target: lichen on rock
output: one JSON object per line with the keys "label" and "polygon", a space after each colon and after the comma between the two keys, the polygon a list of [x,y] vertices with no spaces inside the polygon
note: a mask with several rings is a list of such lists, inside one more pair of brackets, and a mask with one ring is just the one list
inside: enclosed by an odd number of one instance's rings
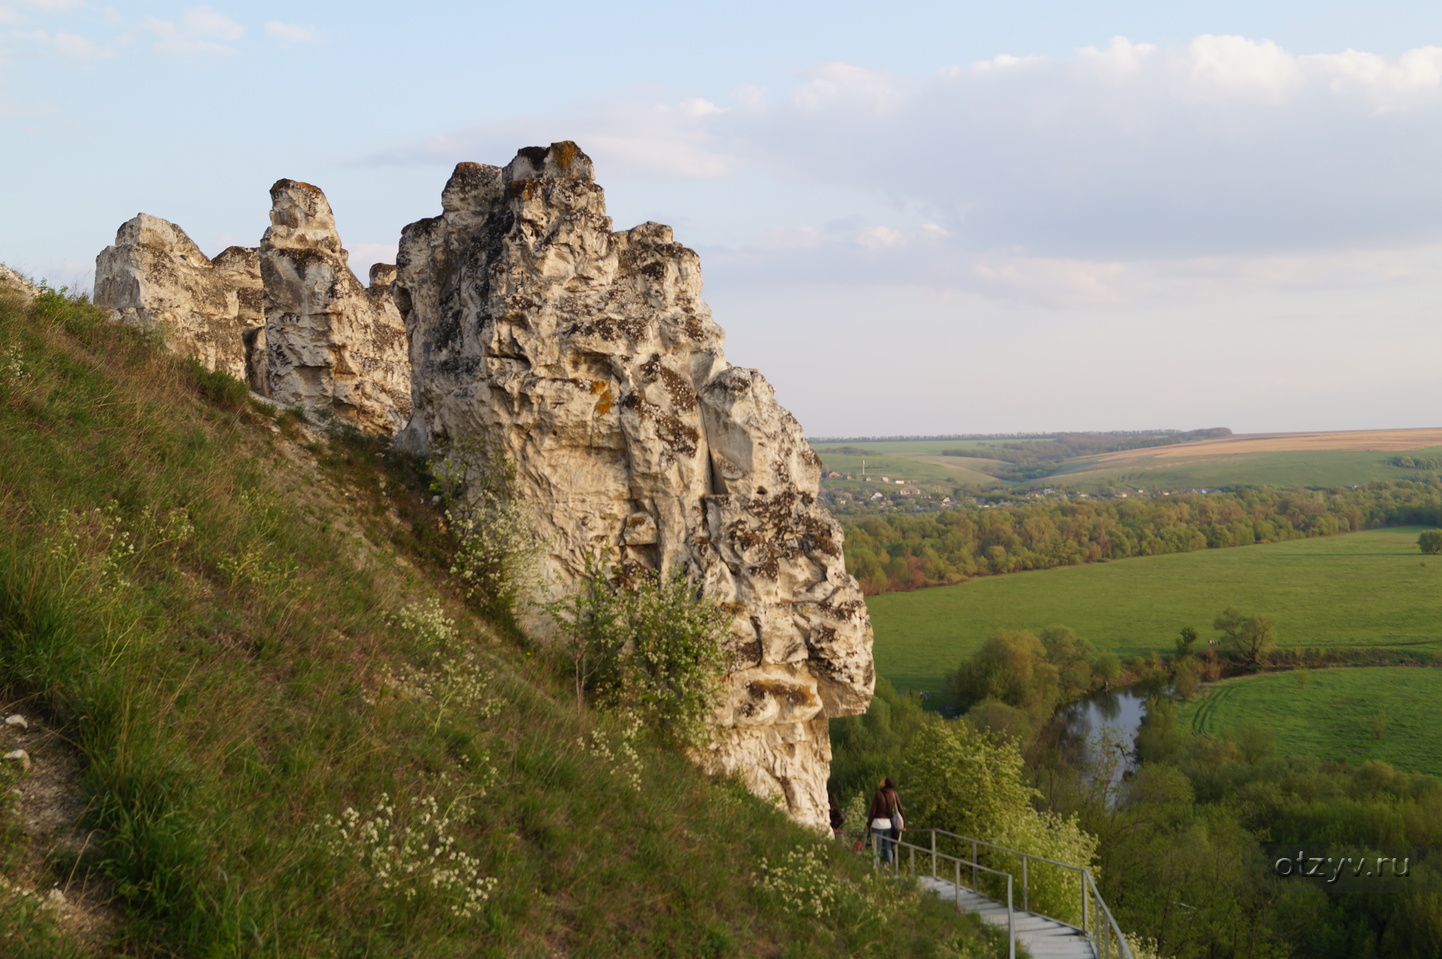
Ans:
{"label": "lichen on rock", "polygon": [[669,574],[683,568],[732,616],[730,643],[735,663],[715,716],[721,734],[702,760],[716,770],[737,772],[756,793],[776,797],[799,822],[824,825],[830,752],[826,718],[863,712],[874,687],[870,623],[856,583],[843,567],[841,527],[817,502],[820,462],[761,374],[728,366],[722,336],[702,298],[699,258],[660,223],[614,232],[589,158],[572,142],[523,149],[507,167],[460,163],[442,192],[442,214],[410,224],[402,233],[394,290],[409,340],[413,416],[400,441],[422,452],[470,442],[508,457],[546,545],[544,589],[564,590],[585,575],[587,557],[604,556]]}

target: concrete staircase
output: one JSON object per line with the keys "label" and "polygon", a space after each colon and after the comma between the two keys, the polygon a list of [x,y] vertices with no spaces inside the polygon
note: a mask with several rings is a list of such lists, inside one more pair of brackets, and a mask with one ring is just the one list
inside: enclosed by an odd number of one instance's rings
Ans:
{"label": "concrete staircase", "polygon": [[[1014,910],[1010,919],[1015,940],[1026,947],[1033,959],[1098,959],[1098,954],[1091,942],[1081,930],[1071,925],[1030,912]],[[960,910],[978,914],[989,923],[1006,928],[1009,922],[1007,908],[1005,904],[955,885],[950,881],[921,875],[917,880],[922,888],[948,901],[954,901]]]}
{"label": "concrete staircase", "polygon": [[[922,888],[956,904],[958,909],[980,915],[985,921],[1008,929],[1009,954],[1014,959],[1019,941],[1034,959],[1133,959],[1126,940],[1102,898],[1089,869],[1052,860],[937,829],[912,831],[925,845],[904,841],[896,842],[891,864],[883,867],[914,877]],[[1058,869],[1072,873],[1078,895],[1080,926],[1030,910],[1030,880],[1041,869]],[[978,892],[980,880],[988,875],[987,886],[996,889],[1004,883],[1005,899],[992,898]],[[1011,871],[985,866],[978,861],[983,848],[994,863],[1006,864]],[[946,848],[964,855],[947,853]]]}

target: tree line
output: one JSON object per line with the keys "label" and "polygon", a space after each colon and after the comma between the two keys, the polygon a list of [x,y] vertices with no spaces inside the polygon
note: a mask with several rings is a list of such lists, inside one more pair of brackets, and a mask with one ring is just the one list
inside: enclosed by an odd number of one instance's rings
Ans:
{"label": "tree line", "polygon": [[952,584],[975,577],[1144,556],[1281,541],[1402,525],[1442,525],[1442,479],[1430,477],[1418,480],[1381,481],[1354,487],[1327,489],[1248,487],[1208,494],[1190,493],[1119,500],[1048,501],[861,519],[846,523],[846,564],[867,595]]}
{"label": "tree line", "polygon": [[944,456],[999,460],[1011,464],[1010,468],[996,471],[1000,478],[1015,480],[1039,479],[1056,471],[1064,461],[1078,457],[1126,450],[1148,448],[1231,436],[1231,429],[1220,427],[1187,431],[1168,430],[1155,433],[1061,433],[1029,441],[942,450]]}

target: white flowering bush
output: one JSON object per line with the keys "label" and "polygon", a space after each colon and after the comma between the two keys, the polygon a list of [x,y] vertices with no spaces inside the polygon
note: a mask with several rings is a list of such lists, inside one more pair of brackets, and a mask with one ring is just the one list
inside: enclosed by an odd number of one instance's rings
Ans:
{"label": "white flowering bush", "polygon": [[456,445],[432,461],[433,490],[442,497],[446,527],[457,546],[449,572],[461,582],[467,599],[476,601],[491,614],[510,614],[536,572],[540,552],[531,512],[515,493],[515,468],[501,453],[471,442]]}
{"label": "white flowering bush", "polygon": [[27,379],[28,373],[18,346],[12,344],[6,348],[0,356],[0,385],[11,387],[18,386]]}
{"label": "white flowering bush", "polygon": [[474,651],[465,651],[452,656],[437,656],[429,665],[409,667],[396,672],[387,667],[383,676],[387,686],[407,699],[427,705],[432,717],[432,732],[438,731],[447,716],[462,711],[477,719],[491,718],[498,709],[498,702],[489,695],[490,680],[486,665]]}
{"label": "white flowering bush", "polygon": [[458,801],[443,811],[434,795],[402,800],[400,809],[385,792],[368,815],[349,806],[337,816],[326,816],[322,828],[324,850],[330,855],[357,865],[380,892],[413,902],[425,894],[439,899],[452,916],[463,919],[475,916],[497,885],[497,879],[482,875],[479,860],[458,848],[452,830],[452,820],[469,812],[465,804]]}
{"label": "white flowering bush", "polygon": [[236,553],[222,557],[217,564],[219,568],[227,577],[232,586],[251,584],[265,592],[278,590],[294,577],[297,567],[293,564],[277,561],[271,558],[269,547],[264,543],[255,541]]}
{"label": "white flowering bush", "polygon": [[410,637],[422,648],[445,649],[454,641],[457,635],[456,621],[446,616],[438,600],[431,597],[423,601],[410,603],[394,614],[387,617],[391,625]]}
{"label": "white flowering bush", "polygon": [[48,543],[48,554],[65,572],[66,581],[70,582],[76,575],[88,573],[93,576],[100,592],[109,592],[129,588],[132,584],[125,574],[136,551],[133,534],[123,526],[119,514],[118,504],[113,502],[103,509],[98,508],[88,511],[66,511],[58,517]]}
{"label": "white flowering bush", "polygon": [[773,863],[763,856],[758,886],[775,897],[787,911],[799,915],[822,919],[835,912],[843,896],[845,883],[831,871],[823,849],[817,846],[795,848],[788,851],[779,862]]}
{"label": "white flowering bush", "polygon": [[491,718],[499,708],[499,702],[490,695],[490,668],[475,649],[458,648],[456,622],[445,615],[437,599],[431,598],[425,601],[410,604],[388,618],[391,625],[412,638],[420,646],[422,662],[394,672],[388,665],[384,671],[384,681],[387,686],[409,700],[425,704],[432,714],[432,732],[437,732],[449,714],[464,712],[476,719]]}
{"label": "white flowering bush", "polygon": [[129,577],[139,562],[149,556],[173,555],[174,550],[194,537],[195,531],[186,510],[180,507],[161,514],[147,507],[133,523],[127,524],[121,514],[119,504],[113,501],[103,508],[62,512],[54,519],[47,545],[47,553],[65,573],[67,583],[79,575],[91,577],[100,593],[109,593],[131,588],[134,584]]}
{"label": "white flowering bush", "polygon": [[244,545],[217,561],[217,565],[232,586],[251,585],[264,592],[278,591],[292,582],[298,570],[296,565],[273,557],[272,535],[279,529],[283,519],[280,511],[264,492],[255,488],[247,488],[240,491],[239,503],[247,518],[247,528],[243,539]]}
{"label": "white flowering bush", "polygon": [[614,774],[623,779],[638,793],[642,790],[641,768],[642,764],[636,745],[642,729],[642,720],[633,713],[623,713],[616,733],[610,735],[601,727],[595,727],[588,735],[577,738],[577,744],[589,754],[607,763]]}

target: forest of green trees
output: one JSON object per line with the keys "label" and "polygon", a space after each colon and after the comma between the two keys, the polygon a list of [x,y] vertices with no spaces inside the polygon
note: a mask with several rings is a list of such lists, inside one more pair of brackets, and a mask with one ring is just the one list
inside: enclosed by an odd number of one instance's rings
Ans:
{"label": "forest of green trees", "polygon": [[846,564],[867,595],[955,583],[974,577],[1119,559],[1279,541],[1400,525],[1442,525],[1442,480],[1434,478],[1378,482],[1355,487],[1316,490],[1296,488],[1241,488],[1229,491],[1108,500],[1046,501],[862,519],[846,524]]}

